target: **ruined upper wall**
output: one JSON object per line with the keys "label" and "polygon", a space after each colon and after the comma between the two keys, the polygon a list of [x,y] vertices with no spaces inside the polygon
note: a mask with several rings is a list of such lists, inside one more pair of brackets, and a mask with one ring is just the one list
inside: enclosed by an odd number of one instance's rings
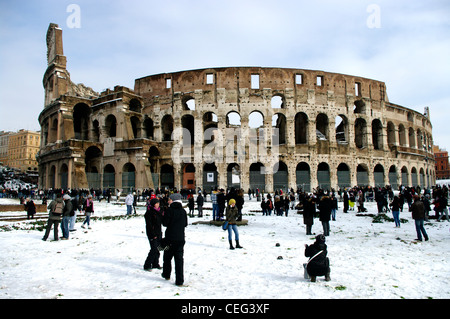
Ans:
{"label": "ruined upper wall", "polygon": [[[307,96],[308,91],[313,90],[316,94],[332,92],[336,96],[345,99],[347,95],[363,99],[369,99],[373,101],[387,102],[386,86],[383,82],[360,77],[314,70],[281,68],[245,67],[228,67],[224,68],[212,68],[159,74],[140,78],[135,81],[135,92],[149,102],[154,97],[169,96],[175,93],[193,93],[196,89],[205,91],[217,89],[235,90],[238,94],[240,89],[247,89],[256,94],[258,90],[271,89],[274,94],[285,94],[287,90],[292,92],[301,104],[303,97]],[[252,87],[252,75],[259,75],[258,88]]]}

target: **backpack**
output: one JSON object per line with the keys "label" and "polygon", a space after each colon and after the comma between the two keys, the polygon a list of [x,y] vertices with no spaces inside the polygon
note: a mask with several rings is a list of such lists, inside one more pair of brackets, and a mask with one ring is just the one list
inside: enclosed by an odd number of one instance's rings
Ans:
{"label": "backpack", "polygon": [[62,213],[64,206],[64,202],[56,202],[56,204],[52,212],[53,215],[57,216],[61,216],[62,214]]}

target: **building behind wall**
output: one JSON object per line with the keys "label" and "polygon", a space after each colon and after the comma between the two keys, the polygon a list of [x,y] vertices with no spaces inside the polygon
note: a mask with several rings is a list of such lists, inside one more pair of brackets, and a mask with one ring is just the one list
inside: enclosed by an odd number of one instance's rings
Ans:
{"label": "building behind wall", "polygon": [[39,117],[41,128],[41,147],[39,155],[40,186],[46,188],[111,188],[124,190],[162,187],[177,188],[201,188],[207,191],[216,186],[221,188],[234,187],[258,189],[271,192],[275,189],[301,188],[308,191],[317,187],[337,189],[356,185],[429,186],[435,183],[435,169],[432,148],[432,129],[428,107],[423,114],[388,101],[384,82],[359,77],[314,70],[252,67],[236,67],[214,68],[159,74],[136,79],[134,90],[121,86],[98,93],[81,84],[75,85],[70,79],[62,44],[62,31],[56,24],[50,24],[47,34],[48,66],[44,76],[45,106]]}
{"label": "building behind wall", "polygon": [[24,172],[38,172],[38,163],[35,156],[38,154],[40,147],[40,132],[21,129],[17,132],[2,132],[0,135],[0,161],[6,166],[20,170]]}
{"label": "building behind wall", "polygon": [[436,178],[437,180],[450,179],[450,167],[449,162],[448,151],[444,149],[440,149],[438,145],[433,147],[434,151],[435,160]]}

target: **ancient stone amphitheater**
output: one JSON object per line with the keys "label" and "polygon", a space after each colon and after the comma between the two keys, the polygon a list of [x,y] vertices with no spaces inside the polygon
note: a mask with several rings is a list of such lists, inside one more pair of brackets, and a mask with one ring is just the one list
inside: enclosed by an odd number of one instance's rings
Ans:
{"label": "ancient stone amphitheater", "polygon": [[45,106],[39,117],[42,144],[38,158],[40,170],[40,185],[45,188],[107,188],[127,190],[163,187],[182,189],[200,188],[209,192],[211,188],[239,187],[245,189],[258,189],[270,192],[279,189],[301,188],[308,191],[318,187],[335,189],[360,185],[383,186],[388,184],[396,188],[400,185],[427,187],[435,183],[432,131],[428,107],[424,109],[424,114],[389,102],[385,82],[360,77],[314,70],[282,68],[244,67],[211,68],[154,75],[136,79],[134,90],[120,86],[97,93],[81,84],[77,85],[71,82],[62,48],[62,29],[51,23],[47,34],[48,68],[44,76]]}

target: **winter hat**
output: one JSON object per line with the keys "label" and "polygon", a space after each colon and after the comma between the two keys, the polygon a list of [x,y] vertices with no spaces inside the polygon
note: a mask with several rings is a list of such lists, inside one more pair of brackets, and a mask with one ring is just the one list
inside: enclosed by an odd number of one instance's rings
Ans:
{"label": "winter hat", "polygon": [[175,193],[169,196],[171,197],[169,197],[172,201],[176,202],[174,201],[177,201],[181,202],[181,194],[177,193]]}
{"label": "winter hat", "polygon": [[324,243],[326,239],[324,235],[323,234],[319,234],[321,235],[318,235],[315,237],[316,241],[320,243]]}
{"label": "winter hat", "polygon": [[153,198],[152,200],[151,198],[150,204],[151,206],[155,206],[156,203],[159,203],[159,200],[157,198]]}
{"label": "winter hat", "polygon": [[229,201],[229,205],[235,205],[236,203],[235,199],[230,199]]}
{"label": "winter hat", "polygon": [[72,198],[67,194],[66,193],[63,197],[64,200],[69,200]]}

